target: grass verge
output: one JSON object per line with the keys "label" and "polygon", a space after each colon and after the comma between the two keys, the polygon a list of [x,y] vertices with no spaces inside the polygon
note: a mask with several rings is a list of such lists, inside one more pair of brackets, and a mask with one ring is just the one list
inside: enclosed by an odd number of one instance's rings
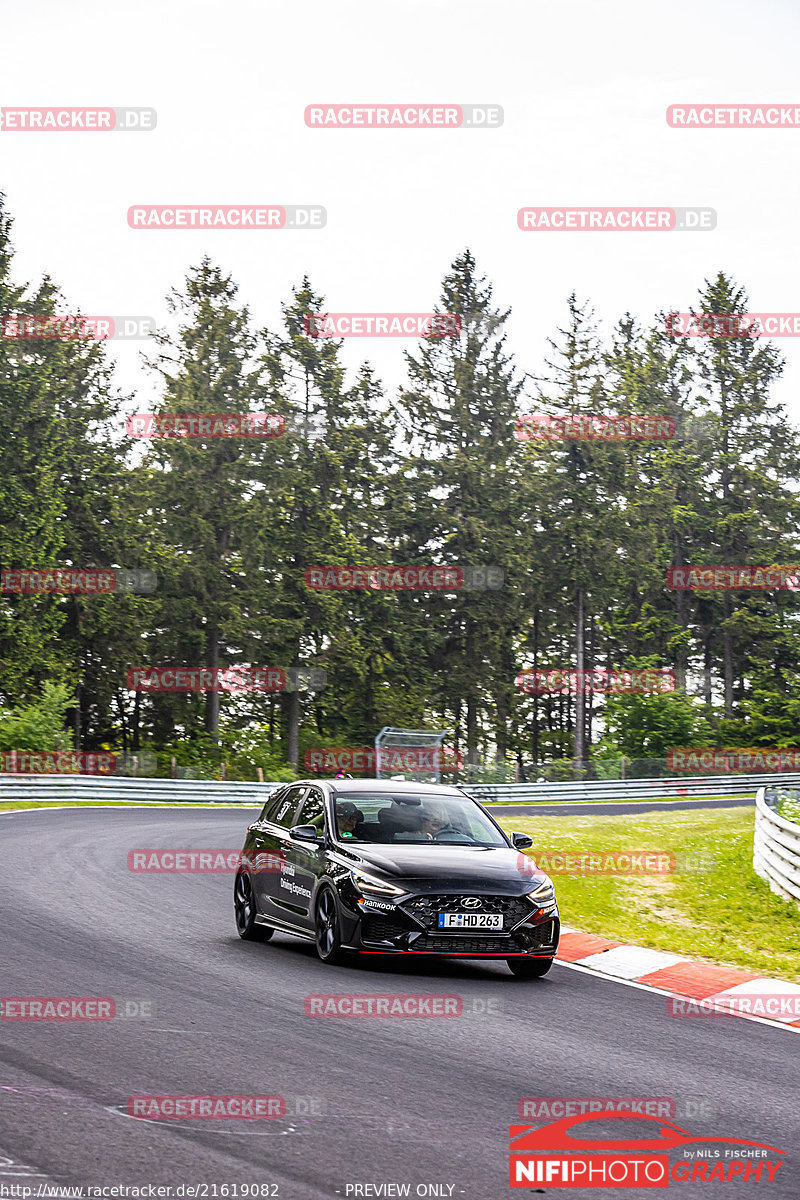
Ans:
{"label": "grass verge", "polygon": [[647,850],[671,852],[677,856],[677,870],[670,875],[636,877],[589,875],[581,876],[553,875],[563,923],[615,939],[800,982],[800,907],[775,895],[755,873],[752,866],[754,815],[752,808],[614,815],[508,815],[502,826],[530,834],[535,845],[530,854],[559,851],[584,852]]}

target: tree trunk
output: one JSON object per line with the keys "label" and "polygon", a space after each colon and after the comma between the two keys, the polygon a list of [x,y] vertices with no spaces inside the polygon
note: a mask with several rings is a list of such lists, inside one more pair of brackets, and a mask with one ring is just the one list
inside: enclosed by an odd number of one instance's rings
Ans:
{"label": "tree trunk", "polygon": [[[685,646],[681,644],[677,647],[675,659],[676,690],[685,692],[688,658]],[[678,623],[682,631],[686,631],[688,627],[688,611],[687,596],[685,592],[679,589],[675,593],[675,599]],[[682,543],[677,530],[673,535],[674,561],[676,568],[685,566]]]}
{"label": "tree trunk", "polygon": [[139,751],[141,745],[140,740],[141,695],[141,692],[137,690],[134,694],[134,709],[132,723],[131,748],[133,752]]}
{"label": "tree trunk", "polygon": [[76,701],[73,718],[74,744],[77,751],[82,750],[82,702],[83,698],[81,685],[78,680],[75,687]]}
{"label": "tree trunk", "polygon": [[712,670],[711,644],[713,637],[713,627],[710,627],[704,631],[703,650],[703,687],[705,703],[710,711],[712,707]]}
{"label": "tree trunk", "polygon": [[128,748],[128,731],[127,716],[122,695],[119,691],[115,693],[120,716],[120,725],[122,740],[123,755],[127,754]]}
{"label": "tree trunk", "polygon": [[576,712],[574,736],[574,757],[577,767],[582,767],[585,757],[585,694],[583,677],[585,660],[584,649],[584,622],[585,618],[583,590],[579,588],[576,599],[576,671],[577,675],[576,692]]}
{"label": "tree trunk", "polygon": [[723,664],[724,686],[724,715],[729,718],[733,718],[733,695],[734,673],[733,650],[733,640],[727,624],[732,615],[732,604],[731,597],[726,593],[723,598],[724,608],[724,618],[726,623],[723,635]]}
{"label": "tree trunk", "polygon": [[288,736],[287,740],[288,748],[288,761],[294,767],[296,774],[298,769],[299,747],[299,714],[300,710],[299,699],[299,686],[295,686],[289,694],[288,701]]}
{"label": "tree trunk", "polygon": [[595,663],[595,618],[593,614],[590,622],[589,645],[589,651],[586,665],[586,669],[592,682],[590,688],[586,694],[588,698],[586,705],[586,713],[585,752],[588,760],[591,751],[593,731],[593,671]]}
{"label": "tree trunk", "polygon": [[475,653],[474,638],[474,629],[472,621],[468,617],[465,642],[465,655],[468,672],[468,686],[466,723],[467,761],[470,767],[478,766],[478,730],[477,701],[475,693],[474,674]]}
{"label": "tree trunk", "polygon": [[[206,695],[205,728],[214,742],[218,741],[218,733],[220,709],[220,692],[211,690]],[[217,671],[219,659],[219,629],[214,625],[207,628],[206,633],[206,652],[208,663],[208,668],[213,672]]]}
{"label": "tree trunk", "polygon": [[478,742],[477,705],[475,696],[471,694],[467,697],[467,760],[470,766],[477,766],[479,757]]}
{"label": "tree trunk", "polygon": [[[531,750],[534,769],[537,765],[539,760],[539,733],[538,729],[539,703],[538,692],[533,693],[533,710],[531,736]],[[534,611],[533,626],[533,661],[534,679],[536,679],[536,673],[538,669],[539,639],[539,610],[538,605]]]}
{"label": "tree trunk", "polygon": [[495,696],[496,710],[495,734],[496,748],[496,763],[505,764],[508,750],[508,713],[504,694],[500,692]]}

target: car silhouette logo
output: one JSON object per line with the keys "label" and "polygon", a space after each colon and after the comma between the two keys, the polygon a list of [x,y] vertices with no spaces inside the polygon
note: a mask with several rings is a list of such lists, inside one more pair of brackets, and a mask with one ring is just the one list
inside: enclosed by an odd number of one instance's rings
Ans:
{"label": "car silhouette logo", "polygon": [[473,897],[468,897],[463,900],[463,907],[472,909],[481,907],[482,902],[479,898]]}
{"label": "car silhouette logo", "polygon": [[[691,1134],[683,1128],[657,1117],[626,1111],[610,1110],[599,1112],[579,1114],[561,1119],[541,1127],[514,1125],[510,1127],[510,1147],[512,1153],[571,1152],[585,1152],[590,1149],[612,1152],[651,1150],[666,1151],[694,1143],[706,1145],[712,1143],[758,1147],[782,1155],[786,1153],[773,1146],[738,1138]],[[623,1124],[633,1120],[650,1123],[653,1131],[649,1139],[638,1136],[611,1140],[606,1137],[600,1139],[592,1138],[590,1133],[574,1134],[569,1131],[576,1125],[586,1124],[589,1130],[594,1122],[614,1121]]]}

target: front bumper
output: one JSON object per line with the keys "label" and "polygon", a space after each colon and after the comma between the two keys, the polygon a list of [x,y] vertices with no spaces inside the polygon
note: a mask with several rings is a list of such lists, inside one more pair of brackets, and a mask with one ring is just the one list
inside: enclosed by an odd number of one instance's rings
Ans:
{"label": "front bumper", "polygon": [[349,948],[366,953],[394,953],[481,958],[503,958],[521,956],[535,958],[553,958],[558,946],[560,923],[557,905],[553,902],[546,908],[535,909],[524,896],[482,896],[486,911],[503,912],[504,930],[493,931],[439,929],[436,923],[439,911],[458,911],[461,899],[458,895],[432,894],[407,897],[394,906],[384,905],[380,911],[370,908],[368,900],[356,901],[357,911],[347,931]]}

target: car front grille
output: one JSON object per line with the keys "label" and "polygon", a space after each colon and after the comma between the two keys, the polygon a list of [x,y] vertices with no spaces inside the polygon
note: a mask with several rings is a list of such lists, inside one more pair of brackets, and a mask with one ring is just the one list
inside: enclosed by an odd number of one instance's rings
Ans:
{"label": "car front grille", "polygon": [[435,936],[422,935],[410,942],[409,949],[413,952],[441,952],[487,954],[511,954],[524,952],[527,948],[520,943],[516,937],[503,937],[487,935],[480,937],[471,937],[463,936],[455,937],[443,935]]}
{"label": "car front grille", "polygon": [[[477,895],[473,893],[451,894],[417,895],[402,904],[401,908],[418,921],[428,930],[438,930],[438,913],[446,912],[502,913],[504,918],[504,929],[506,933],[534,911],[531,905],[524,897],[516,896]],[[480,907],[464,906],[464,901],[469,898],[478,898],[481,902]],[[454,929],[450,935],[463,936],[463,932]]]}

